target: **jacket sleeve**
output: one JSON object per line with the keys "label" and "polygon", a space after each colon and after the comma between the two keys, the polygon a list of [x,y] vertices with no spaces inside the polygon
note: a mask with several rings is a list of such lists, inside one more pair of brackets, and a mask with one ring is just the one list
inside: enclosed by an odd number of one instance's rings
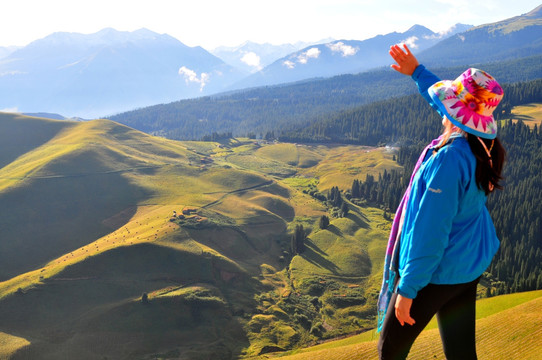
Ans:
{"label": "jacket sleeve", "polygon": [[434,109],[438,112],[440,116],[445,116],[434,102],[428,93],[428,89],[434,84],[442,80],[425,68],[425,66],[420,64],[415,70],[411,77],[416,83],[419,92],[430,105]]}
{"label": "jacket sleeve", "polygon": [[400,256],[400,281],[396,292],[408,298],[416,298],[417,292],[430,283],[433,274],[441,264],[442,257],[448,245],[453,221],[458,211],[460,197],[462,193],[465,165],[461,160],[461,156],[447,146],[439,151],[433,158],[429,160],[412,191],[407,210],[401,243]]}

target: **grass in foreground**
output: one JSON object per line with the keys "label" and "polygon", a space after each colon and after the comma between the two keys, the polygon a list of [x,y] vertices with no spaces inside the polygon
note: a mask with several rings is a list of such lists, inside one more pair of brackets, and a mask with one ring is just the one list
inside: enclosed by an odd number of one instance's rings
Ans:
{"label": "grass in foreground", "polygon": [[[503,359],[532,360],[539,359],[539,355],[542,351],[542,326],[542,290],[506,295],[484,299],[477,302],[477,346],[479,359]],[[277,354],[273,356],[288,360],[325,360],[329,359],[344,360],[378,359],[376,348],[378,335],[373,331],[365,333],[340,340],[329,342],[312,347],[292,352],[288,354]],[[444,359],[439,333],[435,323],[428,326],[416,341],[408,358],[410,360]],[[260,359],[274,357],[269,355]]]}

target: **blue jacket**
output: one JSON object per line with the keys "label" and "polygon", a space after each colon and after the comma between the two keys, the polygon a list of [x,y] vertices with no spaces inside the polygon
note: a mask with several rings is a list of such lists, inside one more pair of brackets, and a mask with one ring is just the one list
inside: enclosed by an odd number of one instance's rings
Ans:
{"label": "blue jacket", "polygon": [[[398,293],[408,298],[415,298],[418,291],[430,283],[437,284],[456,284],[469,282],[475,280],[487,269],[499,247],[499,243],[492,220],[485,205],[487,198],[483,190],[478,188],[475,178],[476,160],[465,137],[458,134],[451,138],[451,143],[445,146],[434,155],[430,149],[423,163],[414,177],[409,199],[406,205],[400,245]],[[435,109],[426,90],[440,79],[420,65],[412,76],[418,86],[420,92]]]}

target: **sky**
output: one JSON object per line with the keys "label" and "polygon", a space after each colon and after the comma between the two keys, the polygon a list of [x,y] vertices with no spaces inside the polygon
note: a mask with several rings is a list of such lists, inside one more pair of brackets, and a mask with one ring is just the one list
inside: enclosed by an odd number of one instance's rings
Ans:
{"label": "sky", "polygon": [[219,46],[236,46],[248,41],[278,45],[286,43],[313,42],[323,39],[363,40],[396,31],[403,32],[415,24],[423,25],[435,32],[445,31],[457,23],[479,25],[498,21],[526,13],[542,4],[542,0],[336,0],[86,0],[12,0],[1,2],[0,46],[24,46],[35,40],[45,37],[55,32],[72,32],[90,34],[109,27],[122,31],[132,31],[143,28],[162,34],[167,33],[189,46],[201,46],[209,51]]}

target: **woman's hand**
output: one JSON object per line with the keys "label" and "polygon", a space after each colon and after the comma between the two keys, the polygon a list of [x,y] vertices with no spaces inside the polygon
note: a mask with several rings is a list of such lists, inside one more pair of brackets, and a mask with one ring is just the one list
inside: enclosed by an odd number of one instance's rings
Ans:
{"label": "woman's hand", "polygon": [[415,56],[411,53],[406,44],[403,44],[404,52],[399,45],[394,45],[390,47],[389,53],[396,62],[398,64],[392,64],[391,67],[395,70],[405,75],[411,76],[419,64]]}
{"label": "woman's hand", "polygon": [[406,323],[410,325],[415,324],[415,320],[410,316],[410,311],[413,300],[402,296],[402,295],[398,294],[395,304],[395,314],[402,327]]}

